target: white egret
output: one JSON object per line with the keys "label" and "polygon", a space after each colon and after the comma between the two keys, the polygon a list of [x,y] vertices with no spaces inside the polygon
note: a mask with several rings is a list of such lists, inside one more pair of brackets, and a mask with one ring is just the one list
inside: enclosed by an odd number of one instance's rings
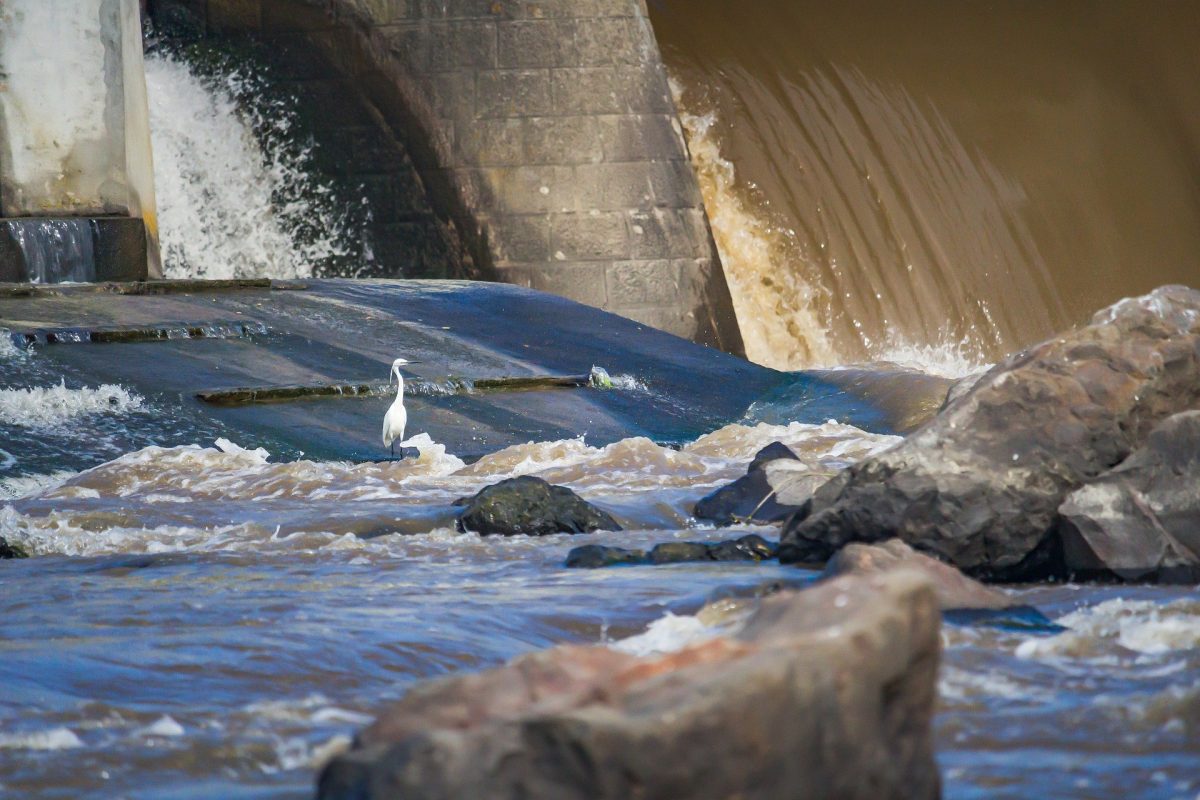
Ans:
{"label": "white egret", "polygon": [[[391,449],[391,454],[394,459],[394,441],[403,440],[407,419],[407,414],[404,404],[404,381],[400,371],[401,366],[411,363],[416,363],[403,358],[398,358],[393,361],[389,378],[389,386],[393,375],[398,383],[396,397],[384,417],[382,433],[383,443]],[[403,446],[401,455],[403,459]]]}

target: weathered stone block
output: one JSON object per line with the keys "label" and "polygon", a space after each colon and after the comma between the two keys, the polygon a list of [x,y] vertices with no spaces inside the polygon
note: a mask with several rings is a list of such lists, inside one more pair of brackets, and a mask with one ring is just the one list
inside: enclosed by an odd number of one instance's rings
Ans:
{"label": "weathered stone block", "polygon": [[528,166],[523,167],[496,169],[491,171],[495,183],[500,189],[500,195],[505,208],[512,213],[544,213],[573,211],[576,207],[574,187],[574,168],[567,166]]}
{"label": "weathered stone block", "polygon": [[476,72],[470,70],[434,73],[424,76],[423,81],[431,99],[430,103],[433,113],[439,118],[460,120],[465,123],[474,121],[478,104]]}
{"label": "weathered stone block", "polygon": [[704,213],[698,209],[655,208],[644,211],[633,211],[628,214],[632,246],[632,256],[636,259],[674,258],[698,258],[707,256],[709,252]]}
{"label": "weathered stone block", "polygon": [[427,28],[428,44],[428,68],[432,71],[450,71],[468,68],[494,68],[497,63],[497,44],[496,23],[489,21],[453,21],[430,23]]}
{"label": "weathered stone block", "polygon": [[574,66],[578,63],[574,45],[575,22],[570,20],[537,20],[505,21],[497,24],[498,38],[498,66],[502,68]]}
{"label": "weathered stone block", "polygon": [[398,60],[406,69],[420,72],[425,70],[429,57],[429,38],[426,33],[426,25],[415,23],[406,23],[382,26],[380,30],[388,46],[390,55]]}
{"label": "weathered stone block", "polygon": [[625,108],[625,100],[620,94],[621,86],[616,72],[610,68],[568,68],[551,70],[551,79],[554,110],[560,114],[620,114]]}
{"label": "weathered stone block", "polygon": [[637,64],[649,60],[654,52],[647,49],[653,38],[647,42],[635,36],[634,20],[627,18],[595,18],[581,21],[576,26],[575,44],[579,64],[585,66],[620,64]]}
{"label": "weathered stone block", "polygon": [[672,114],[624,114],[617,116],[599,117],[599,129],[605,161],[626,162],[641,160],[647,151],[659,154],[661,159],[686,161],[687,154],[681,130]]}
{"label": "weathered stone block", "polygon": [[551,251],[555,260],[564,261],[607,260],[628,258],[630,246],[624,216],[618,212],[593,212],[588,213],[556,214],[551,217]]}
{"label": "weathered stone block", "polygon": [[480,117],[522,117],[548,114],[553,111],[550,76],[548,70],[497,70],[478,73],[476,115]]}
{"label": "weathered stone block", "polygon": [[551,293],[597,307],[607,307],[607,298],[604,265],[593,263],[576,263],[556,262],[540,266],[531,266],[532,288]]}
{"label": "weathered stone block", "polygon": [[456,143],[456,152],[460,165],[497,166],[517,166],[529,163],[526,153],[524,120],[515,119],[481,119],[462,132]]}
{"label": "weathered stone block", "polygon": [[622,306],[653,305],[668,302],[677,295],[679,284],[679,269],[677,264],[669,260],[615,262],[609,265],[607,272],[608,295],[612,303]]}
{"label": "weathered stone block", "polygon": [[510,264],[528,262],[546,262],[550,260],[549,234],[549,219],[543,215],[509,215],[490,218],[488,224],[489,238],[492,249],[498,264]]}
{"label": "weathered stone block", "polygon": [[594,118],[587,116],[562,117],[554,116],[530,118],[525,123],[525,136],[527,164],[578,164],[599,162],[603,160],[602,143],[597,133],[598,125]]}

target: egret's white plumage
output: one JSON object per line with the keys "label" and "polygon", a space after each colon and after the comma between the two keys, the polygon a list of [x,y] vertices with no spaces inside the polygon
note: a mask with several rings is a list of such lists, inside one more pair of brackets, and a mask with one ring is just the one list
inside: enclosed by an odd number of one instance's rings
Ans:
{"label": "egret's white plumage", "polygon": [[394,457],[394,448],[393,443],[397,440],[403,440],[407,419],[407,414],[404,404],[404,381],[400,371],[400,367],[411,362],[403,358],[398,358],[393,361],[389,383],[393,375],[398,383],[396,398],[384,416],[382,435],[384,445],[389,447]]}

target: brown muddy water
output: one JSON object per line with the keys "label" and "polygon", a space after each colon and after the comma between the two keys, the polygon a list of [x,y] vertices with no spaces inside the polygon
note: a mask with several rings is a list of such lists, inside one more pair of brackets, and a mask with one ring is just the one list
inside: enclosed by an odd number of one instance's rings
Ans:
{"label": "brown muddy water", "polygon": [[752,359],[783,369],[867,359],[993,361],[1119,299],[1169,283],[1200,283],[1200,47],[1200,4],[1189,2],[883,2],[649,0],[652,20],[674,81],[692,151]]}
{"label": "brown muddy water", "polygon": [[[561,567],[569,548],[591,542],[637,547],[669,539],[720,539],[749,531],[707,529],[689,516],[694,500],[741,473],[759,446],[784,440],[816,471],[835,470],[899,440],[846,425],[729,425],[674,450],[637,438],[593,448],[583,438],[521,444],[468,464],[426,439],[419,459],[393,464],[322,462],[238,446],[227,432],[158,413],[154,401],[117,386],[69,388],[36,369],[38,353],[20,353],[0,338],[0,536],[28,545],[36,557],[0,566],[0,798],[303,798],[311,795],[314,771],[386,702],[423,678],[495,665],[523,652],[565,642],[609,642],[637,653],[676,647],[719,630],[728,617],[700,609],[711,600],[749,595],[764,582],[811,582],[813,573],[772,565],[715,564],[580,571]],[[1200,3],[983,2],[895,4],[650,0],[651,13],[683,106],[690,143],[753,359],[785,369],[891,360],[931,373],[961,376],[1116,299],[1171,281],[1200,284],[1200,48]],[[1200,601],[1195,588],[1050,585],[1008,589],[1041,614],[947,618],[936,733],[947,798],[1200,798]],[[498,479],[528,473],[571,486],[621,520],[627,532],[537,539],[484,539],[452,530],[452,501]],[[173,117],[216,126],[211,142],[240,140],[238,152],[218,148],[212,186],[255,171],[237,123],[176,64],[152,76]],[[56,465],[82,438],[106,463],[76,474]],[[204,196],[204,175],[159,175],[166,196]],[[243,254],[279,252],[272,240],[245,245]],[[265,256],[254,275],[284,269]],[[196,253],[218,252],[212,242],[191,242]],[[189,118],[175,104],[199,103]]]}

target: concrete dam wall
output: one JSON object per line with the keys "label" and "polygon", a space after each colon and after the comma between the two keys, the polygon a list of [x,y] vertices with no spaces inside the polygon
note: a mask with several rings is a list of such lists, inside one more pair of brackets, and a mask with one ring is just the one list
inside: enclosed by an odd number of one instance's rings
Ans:
{"label": "concrete dam wall", "polygon": [[[252,36],[275,54],[283,75],[343,144],[346,169],[362,179],[373,209],[377,250],[394,275],[409,277],[466,277],[499,280],[558,294],[730,352],[742,353],[742,343],[695,176],[690,165],[658,48],[642,0],[451,0],[149,0],[154,17],[192,26],[208,36]],[[422,242],[454,240],[431,258]]]}

